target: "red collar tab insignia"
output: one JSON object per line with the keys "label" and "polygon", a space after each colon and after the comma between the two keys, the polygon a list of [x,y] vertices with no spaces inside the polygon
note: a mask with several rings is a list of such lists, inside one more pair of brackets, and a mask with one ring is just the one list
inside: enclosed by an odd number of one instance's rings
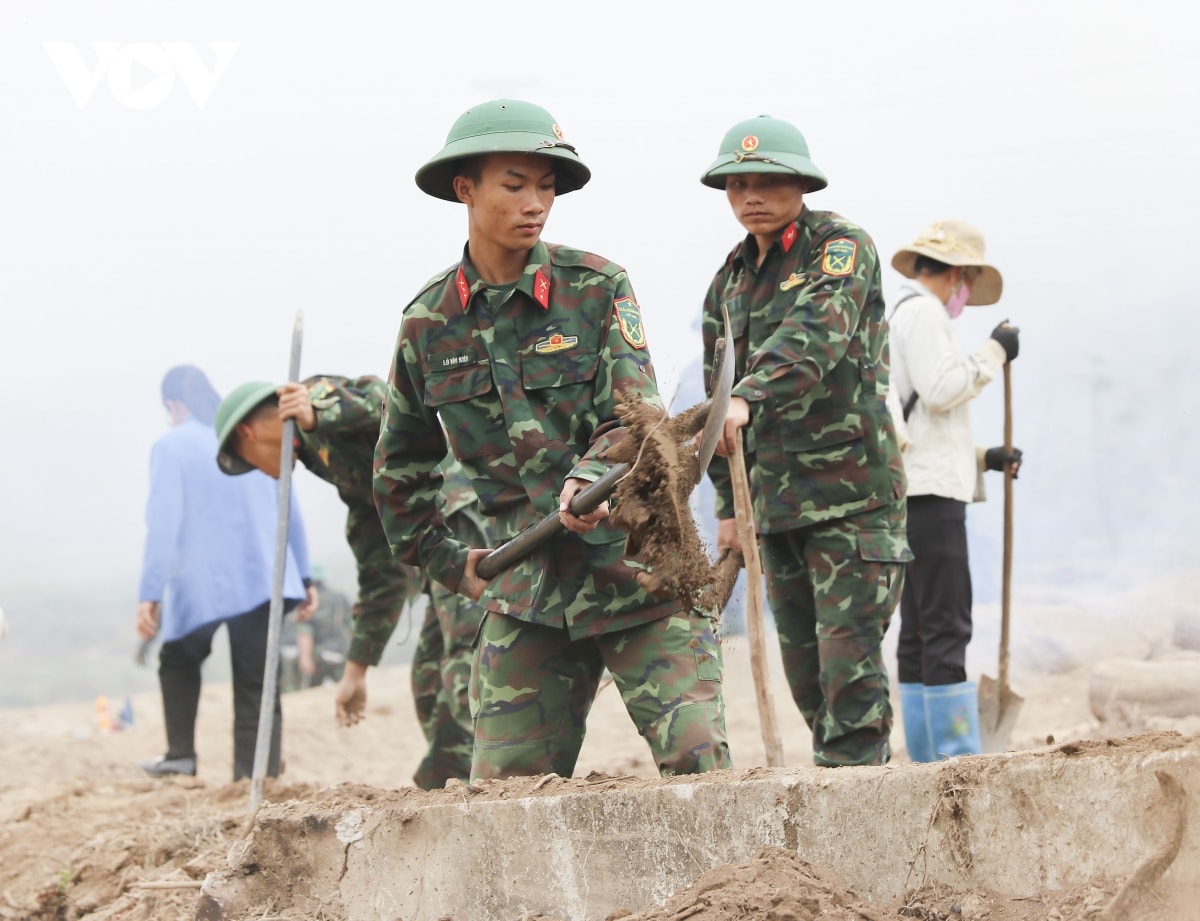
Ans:
{"label": "red collar tab insignia", "polygon": [[555,136],[559,140],[564,140],[564,135],[562,130],[558,124],[554,123],[552,126],[552,130]]}
{"label": "red collar tab insignia", "polygon": [[781,238],[781,243],[784,253],[788,253],[798,237],[798,231],[795,224],[791,223],[786,229]]}
{"label": "red collar tab insignia", "polygon": [[576,347],[579,341],[577,336],[565,336],[560,333],[555,333],[535,343],[534,350],[537,354],[551,354]]}
{"label": "red collar tab insignia", "polygon": [[540,268],[535,275],[533,288],[534,290],[534,297],[543,309],[548,309],[550,296],[550,281]]}
{"label": "red collar tab insignia", "polygon": [[614,306],[621,333],[629,345],[636,349],[644,349],[647,344],[639,308],[632,297],[626,296],[614,300]]}
{"label": "red collar tab insignia", "polygon": [[465,312],[470,302],[470,287],[467,281],[465,273],[461,265],[457,272],[455,284],[461,303],[462,308]]}
{"label": "red collar tab insignia", "polygon": [[759,139],[753,134],[745,136],[742,140],[741,145],[742,151],[749,152],[756,150],[759,145]]}
{"label": "red collar tab insignia", "polygon": [[779,286],[780,290],[785,292],[804,283],[806,276],[802,273],[792,273],[788,278],[781,282]]}
{"label": "red collar tab insignia", "polygon": [[857,248],[857,242],[844,238],[829,241],[825,244],[822,263],[822,271],[827,275],[838,277],[850,275],[854,271]]}

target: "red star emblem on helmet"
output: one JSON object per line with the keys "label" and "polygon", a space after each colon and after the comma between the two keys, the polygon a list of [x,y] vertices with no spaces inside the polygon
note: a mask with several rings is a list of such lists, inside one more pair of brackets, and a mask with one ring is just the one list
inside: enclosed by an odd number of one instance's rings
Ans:
{"label": "red star emblem on helmet", "polygon": [[759,145],[759,139],[754,135],[748,135],[742,139],[741,146],[744,151],[754,151]]}
{"label": "red star emblem on helmet", "polygon": [[552,127],[553,132],[557,139],[562,140],[564,137],[562,130],[558,124],[554,123]]}

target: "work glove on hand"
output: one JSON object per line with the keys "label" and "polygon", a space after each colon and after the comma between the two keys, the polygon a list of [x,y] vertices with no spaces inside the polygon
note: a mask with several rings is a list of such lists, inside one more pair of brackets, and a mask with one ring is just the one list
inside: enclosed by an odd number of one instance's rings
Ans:
{"label": "work glove on hand", "polygon": [[1006,354],[1006,361],[1010,362],[1017,357],[1019,350],[1019,328],[1011,325],[1007,319],[998,324],[991,333],[990,337],[998,342],[1003,348]]}
{"label": "work glove on hand", "polygon": [[[984,464],[986,470],[1003,472],[1009,464],[1015,464],[1019,467],[1022,461],[1023,453],[1021,449],[1013,447],[1010,453],[1001,446],[986,449],[984,456]],[[1013,478],[1017,479],[1017,472],[1014,471]]]}

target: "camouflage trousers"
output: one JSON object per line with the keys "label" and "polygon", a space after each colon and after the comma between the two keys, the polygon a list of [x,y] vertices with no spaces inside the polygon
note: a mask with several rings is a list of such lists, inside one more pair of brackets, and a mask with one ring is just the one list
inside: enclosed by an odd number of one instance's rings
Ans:
{"label": "camouflage trousers", "polygon": [[892,723],[888,678],[881,643],[901,594],[905,562],[911,558],[905,535],[905,505],[903,500],[879,509],[791,531],[759,536],[769,602],[775,618],[784,666],[793,699],[812,731],[814,763],[819,766],[883,764],[890,758],[889,739]]}
{"label": "camouflage trousers", "polygon": [[606,666],[639,733],[646,739],[661,775],[688,774],[732,767],[725,727],[720,647],[710,619],[697,611],[690,616],[676,614],[626,630],[572,641],[566,629],[530,624],[505,615],[487,613],[475,652],[471,686],[471,709],[476,719],[471,779],[554,773],[570,777],[584,739],[587,717]]}
{"label": "camouflage trousers", "polygon": [[470,773],[473,733],[468,697],[472,666],[473,643],[485,611],[468,599],[433,581],[429,594],[430,599],[412,663],[411,684],[418,718],[427,743],[427,750],[413,777],[414,783],[423,789],[441,789],[449,778],[467,780]]}

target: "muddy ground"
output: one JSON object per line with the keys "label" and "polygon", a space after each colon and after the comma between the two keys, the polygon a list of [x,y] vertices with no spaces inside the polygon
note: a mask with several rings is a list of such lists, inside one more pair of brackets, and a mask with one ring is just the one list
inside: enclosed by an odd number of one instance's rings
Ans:
{"label": "muddy ground", "polygon": [[[133,762],[159,752],[163,729],[155,694],[130,700],[137,718],[131,729],[97,732],[92,702],[0,712],[0,919],[180,921],[194,917],[200,883],[209,872],[223,867],[230,847],[249,829],[249,783],[228,783],[231,754],[228,686],[205,688],[199,730],[200,770],[196,778],[155,781],[142,776]],[[873,906],[840,884],[833,869],[806,865],[794,855],[770,850],[747,856],[745,863],[712,869],[662,907],[626,916],[641,921],[731,921],[735,919],[931,919],[993,921],[1102,919],[1123,880],[1100,880],[1076,891],[1042,894],[1037,900],[1006,901],[989,892],[922,889],[917,879],[903,905]],[[352,729],[338,729],[333,720],[332,688],[318,688],[285,696],[285,774],[265,785],[265,799],[313,804],[399,798],[416,803],[463,795],[462,789],[427,794],[405,786],[420,756],[419,734],[407,689],[407,668],[384,668],[372,674],[367,721]],[[658,783],[643,745],[610,686],[598,697],[575,778],[541,784],[532,778],[490,783],[475,796],[558,795],[571,786],[609,788]],[[1087,668],[1058,675],[1017,674],[1026,700],[1013,739],[1021,747],[1155,728],[1198,733],[1200,720],[1142,719],[1139,725],[1100,724],[1087,709]],[[726,643],[728,727],[738,768],[765,764],[744,638],[732,638]],[[809,765],[809,736],[794,712],[777,700],[788,766]],[[1157,921],[1177,921],[1149,906],[1140,916]],[[295,919],[264,906],[259,918]],[[903,763],[902,733],[896,729],[897,763]],[[772,679],[778,695],[783,679],[777,670]]]}

